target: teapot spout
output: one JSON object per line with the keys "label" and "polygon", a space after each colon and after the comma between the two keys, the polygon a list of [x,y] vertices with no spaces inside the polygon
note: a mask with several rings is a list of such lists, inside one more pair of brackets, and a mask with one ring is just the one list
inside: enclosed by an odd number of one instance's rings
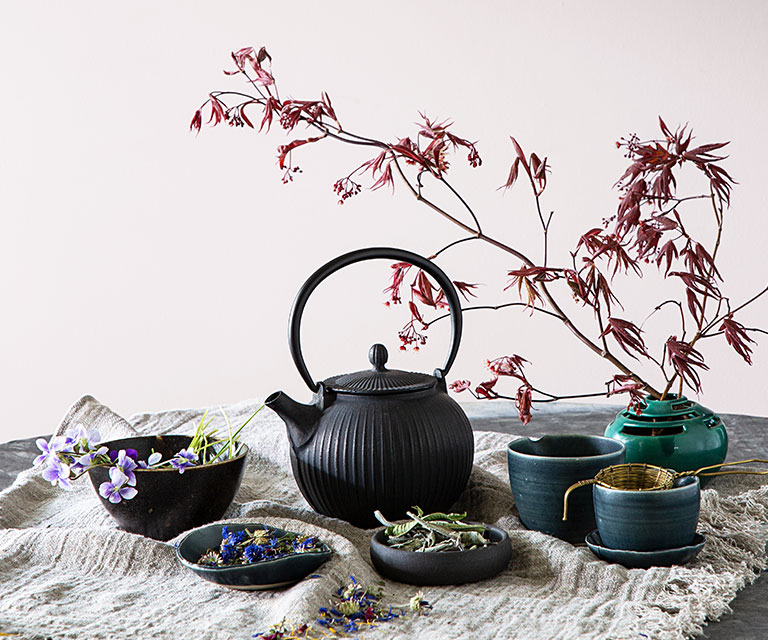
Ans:
{"label": "teapot spout", "polygon": [[281,390],[269,395],[264,404],[275,411],[285,423],[291,444],[294,449],[298,449],[312,439],[316,430],[318,421],[322,411],[314,404],[307,405],[296,402]]}

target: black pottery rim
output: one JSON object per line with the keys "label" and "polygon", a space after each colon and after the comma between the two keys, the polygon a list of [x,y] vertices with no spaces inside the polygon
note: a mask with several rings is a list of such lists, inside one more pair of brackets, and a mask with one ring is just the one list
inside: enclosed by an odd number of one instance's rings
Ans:
{"label": "black pottery rim", "polygon": [[[235,457],[224,460],[211,463],[193,465],[186,467],[184,473],[194,470],[213,468],[233,462],[237,461],[246,456],[250,450],[248,446],[244,443],[239,443],[239,447],[242,451]],[[126,438],[120,438],[100,443],[99,446],[107,446],[112,442],[119,440],[137,440],[149,438],[166,437],[183,437],[192,439],[192,436],[181,434],[154,434],[156,435],[138,436],[134,436]],[[150,474],[168,472],[180,473],[175,468],[147,469],[137,467],[132,471],[136,474]],[[92,469],[102,468],[107,469],[113,466],[104,464],[105,465],[97,465],[88,469],[89,474]]]}
{"label": "black pottery rim", "polygon": [[[626,446],[621,441],[605,436],[586,434],[550,434],[542,436],[535,437],[522,436],[510,441],[507,446],[507,455],[513,454],[527,460],[537,460],[550,462],[554,464],[569,464],[578,461],[585,461],[598,462],[612,458],[618,453],[626,450]],[[554,437],[562,439],[597,439],[618,445],[618,447],[615,451],[585,456],[549,456],[532,454],[518,451],[512,448],[513,444],[524,441],[535,441],[548,437]]]}
{"label": "black pottery rim", "polygon": [[197,572],[203,572],[220,575],[233,571],[241,571],[245,568],[257,566],[261,567],[284,563],[288,558],[303,557],[324,557],[327,561],[333,554],[332,549],[324,542],[320,543],[321,551],[316,551],[286,555],[282,557],[245,565],[241,564],[221,567],[202,565],[184,558],[180,550],[181,546],[189,537],[198,535],[205,530],[216,528],[222,529],[226,526],[234,526],[246,528],[253,526],[267,527],[271,532],[276,530],[299,535],[303,535],[296,532],[256,522],[247,523],[212,523],[188,532],[184,536],[175,547],[175,551],[177,558],[181,564]]}

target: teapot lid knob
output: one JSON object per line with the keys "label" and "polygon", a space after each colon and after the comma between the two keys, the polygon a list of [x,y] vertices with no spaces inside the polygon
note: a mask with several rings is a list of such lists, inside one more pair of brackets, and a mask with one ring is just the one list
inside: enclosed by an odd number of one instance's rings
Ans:
{"label": "teapot lid knob", "polygon": [[375,371],[385,371],[385,365],[388,359],[388,353],[386,347],[382,344],[377,343],[370,348],[368,356],[371,364],[372,364]]}

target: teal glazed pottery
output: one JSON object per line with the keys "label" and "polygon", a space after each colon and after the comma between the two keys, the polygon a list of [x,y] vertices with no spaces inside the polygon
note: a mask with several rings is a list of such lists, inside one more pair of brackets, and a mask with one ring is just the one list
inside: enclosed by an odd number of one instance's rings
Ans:
{"label": "teal glazed pottery", "polygon": [[511,442],[507,449],[509,479],[520,519],[527,528],[542,532],[574,543],[583,542],[585,535],[595,528],[595,523],[592,496],[589,490],[582,488],[575,490],[569,499],[569,516],[567,521],[563,521],[563,502],[565,491],[575,482],[594,476],[603,468],[624,462],[624,444],[616,440],[600,436],[577,435],[548,435],[538,438],[520,438]]}
{"label": "teal glazed pottery", "polygon": [[612,549],[639,551],[654,551],[686,547],[693,540],[698,522],[700,505],[700,486],[698,477],[687,476],[676,479],[671,489],[646,490],[625,490],[608,487],[599,483],[593,485],[594,510],[598,531],[605,546]]}
{"label": "teal glazed pottery", "polygon": [[605,431],[605,435],[622,442],[626,447],[626,462],[642,462],[679,471],[695,470],[703,467],[722,463],[726,458],[728,439],[724,424],[720,418],[710,410],[682,396],[671,396],[665,401],[647,399],[638,414],[629,408],[621,411]]}
{"label": "teal glazed pottery", "polygon": [[417,552],[389,547],[386,543],[383,529],[377,532],[371,540],[370,549],[371,559],[377,571],[382,575],[393,580],[414,585],[453,585],[479,581],[495,576],[506,568],[512,556],[511,544],[508,535],[504,530],[486,525],[492,545],[464,551]]}
{"label": "teal glazed pottery", "polygon": [[705,537],[697,532],[690,544],[682,547],[657,551],[637,551],[614,549],[606,547],[601,538],[599,532],[595,530],[586,536],[585,541],[590,550],[599,558],[608,562],[620,564],[628,568],[638,568],[645,569],[655,566],[661,566],[682,565],[694,559],[705,545]]}
{"label": "teal glazed pottery", "polygon": [[[319,550],[285,556],[277,559],[259,561],[252,564],[217,567],[200,565],[196,562],[208,549],[218,547],[221,542],[223,524],[214,524],[190,532],[180,541],[176,549],[177,558],[181,564],[203,579],[231,589],[244,590],[261,590],[277,588],[294,584],[307,576],[330,558],[333,552],[324,544],[320,545]],[[258,523],[230,524],[226,525],[231,533],[235,533],[245,529],[256,530],[266,527],[273,535],[278,537],[290,532]]]}
{"label": "teal glazed pottery", "polygon": [[[210,464],[189,466],[182,475],[174,468],[151,469],[135,468],[137,494],[134,498],[114,504],[99,495],[100,501],[121,529],[159,540],[168,540],[183,532],[221,518],[235,497],[244,473],[248,448],[241,444],[238,455],[231,459]],[[146,460],[153,451],[161,453],[166,461],[177,452],[189,446],[192,437],[177,435],[140,436],[101,443],[112,451],[135,449],[139,459]],[[93,467],[87,472],[97,493],[101,483],[109,481],[109,469],[105,467]]]}

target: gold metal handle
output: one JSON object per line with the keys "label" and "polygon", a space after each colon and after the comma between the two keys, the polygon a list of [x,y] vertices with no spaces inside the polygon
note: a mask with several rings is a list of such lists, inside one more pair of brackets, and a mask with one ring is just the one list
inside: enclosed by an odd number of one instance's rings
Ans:
{"label": "gold metal handle", "polygon": [[567,520],[568,499],[571,492],[579,488],[590,484],[594,484],[598,482],[598,478],[591,478],[591,479],[579,481],[571,485],[565,492],[563,502],[563,516],[562,520],[565,521]]}
{"label": "gold metal handle", "polygon": [[741,474],[746,475],[768,475],[768,470],[763,471],[747,470],[729,470],[706,473],[701,473],[709,469],[722,468],[722,467],[755,463],[768,464],[768,460],[762,459],[750,459],[748,460],[743,460],[706,466],[694,471],[686,471],[675,474],[675,477],[693,476],[703,476],[708,477],[712,476]]}

